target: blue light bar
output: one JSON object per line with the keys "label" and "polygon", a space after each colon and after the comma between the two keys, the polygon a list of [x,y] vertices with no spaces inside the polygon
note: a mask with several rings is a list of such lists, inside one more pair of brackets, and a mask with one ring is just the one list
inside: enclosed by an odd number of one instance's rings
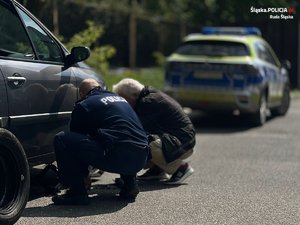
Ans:
{"label": "blue light bar", "polygon": [[202,30],[202,34],[212,35],[213,34],[238,35],[254,35],[261,36],[261,32],[258,28],[254,27],[203,27]]}

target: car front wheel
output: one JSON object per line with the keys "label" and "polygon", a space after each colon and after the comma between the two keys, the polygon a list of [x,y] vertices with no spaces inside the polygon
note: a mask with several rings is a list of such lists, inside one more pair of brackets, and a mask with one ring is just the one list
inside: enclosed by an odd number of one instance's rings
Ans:
{"label": "car front wheel", "polygon": [[10,132],[4,129],[0,128],[0,224],[14,224],[20,217],[22,212],[26,205],[28,198],[30,186],[30,177],[29,168],[26,156],[22,146],[15,136]]}

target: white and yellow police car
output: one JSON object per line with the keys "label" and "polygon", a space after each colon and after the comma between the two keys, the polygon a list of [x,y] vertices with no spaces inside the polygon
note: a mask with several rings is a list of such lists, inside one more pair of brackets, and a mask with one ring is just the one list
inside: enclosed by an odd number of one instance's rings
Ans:
{"label": "white and yellow police car", "polygon": [[286,115],[290,104],[290,89],[288,72],[286,66],[281,63],[268,43],[261,37],[261,33],[259,29],[252,27],[204,27],[201,34],[191,34],[184,38],[182,43],[175,52],[168,57],[166,65],[165,84],[165,92],[177,100],[182,106],[209,112],[237,112],[250,116],[252,124],[259,126],[263,125],[270,112],[274,115]]}

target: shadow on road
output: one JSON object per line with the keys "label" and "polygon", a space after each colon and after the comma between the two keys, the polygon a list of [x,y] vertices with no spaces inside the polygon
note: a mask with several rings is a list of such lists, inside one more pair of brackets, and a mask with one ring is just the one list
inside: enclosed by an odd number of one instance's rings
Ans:
{"label": "shadow on road", "polygon": [[46,206],[30,207],[25,208],[22,217],[56,217],[73,218],[103,214],[107,214],[115,212],[120,210],[128,205],[130,203],[127,201],[122,201],[113,193],[107,191],[97,195],[95,194],[91,196],[91,203],[87,206],[58,206],[51,204]]}
{"label": "shadow on road", "polygon": [[[52,204],[45,206],[30,207],[26,207],[22,215],[24,217],[61,217],[72,218],[95,215],[112,213],[118,211],[127,206],[130,202],[123,200],[119,198],[118,194],[120,190],[115,183],[105,184],[100,183],[101,181],[101,177],[93,179],[92,189],[89,192],[89,194],[91,201],[90,205],[86,206],[56,206]],[[33,177],[30,195],[30,200],[41,198],[46,196],[49,197],[55,194],[52,189],[57,183],[57,178],[55,173],[51,171],[47,173],[43,179],[41,180],[39,176],[36,176],[43,170],[39,169],[34,169],[32,172]],[[144,192],[152,191],[157,190],[175,188],[180,185],[166,185],[162,182],[156,181],[138,181],[139,186],[140,190],[140,195]],[[138,195],[137,199],[140,197]]]}

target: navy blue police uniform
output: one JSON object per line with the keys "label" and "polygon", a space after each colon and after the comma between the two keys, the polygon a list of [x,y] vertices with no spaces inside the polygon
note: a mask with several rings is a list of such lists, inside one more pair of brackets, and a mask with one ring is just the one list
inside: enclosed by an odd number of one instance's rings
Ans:
{"label": "navy blue police uniform", "polygon": [[101,170],[120,174],[126,181],[126,177],[135,177],[137,172],[143,168],[146,163],[149,154],[148,141],[144,130],[137,116],[125,99],[111,92],[103,90],[99,87],[90,91],[84,99],[77,102],[72,112],[70,124],[70,132],[61,132],[56,135],[54,142],[60,180],[63,184],[80,193],[85,191],[84,183],[84,179],[88,174],[88,164]]}

